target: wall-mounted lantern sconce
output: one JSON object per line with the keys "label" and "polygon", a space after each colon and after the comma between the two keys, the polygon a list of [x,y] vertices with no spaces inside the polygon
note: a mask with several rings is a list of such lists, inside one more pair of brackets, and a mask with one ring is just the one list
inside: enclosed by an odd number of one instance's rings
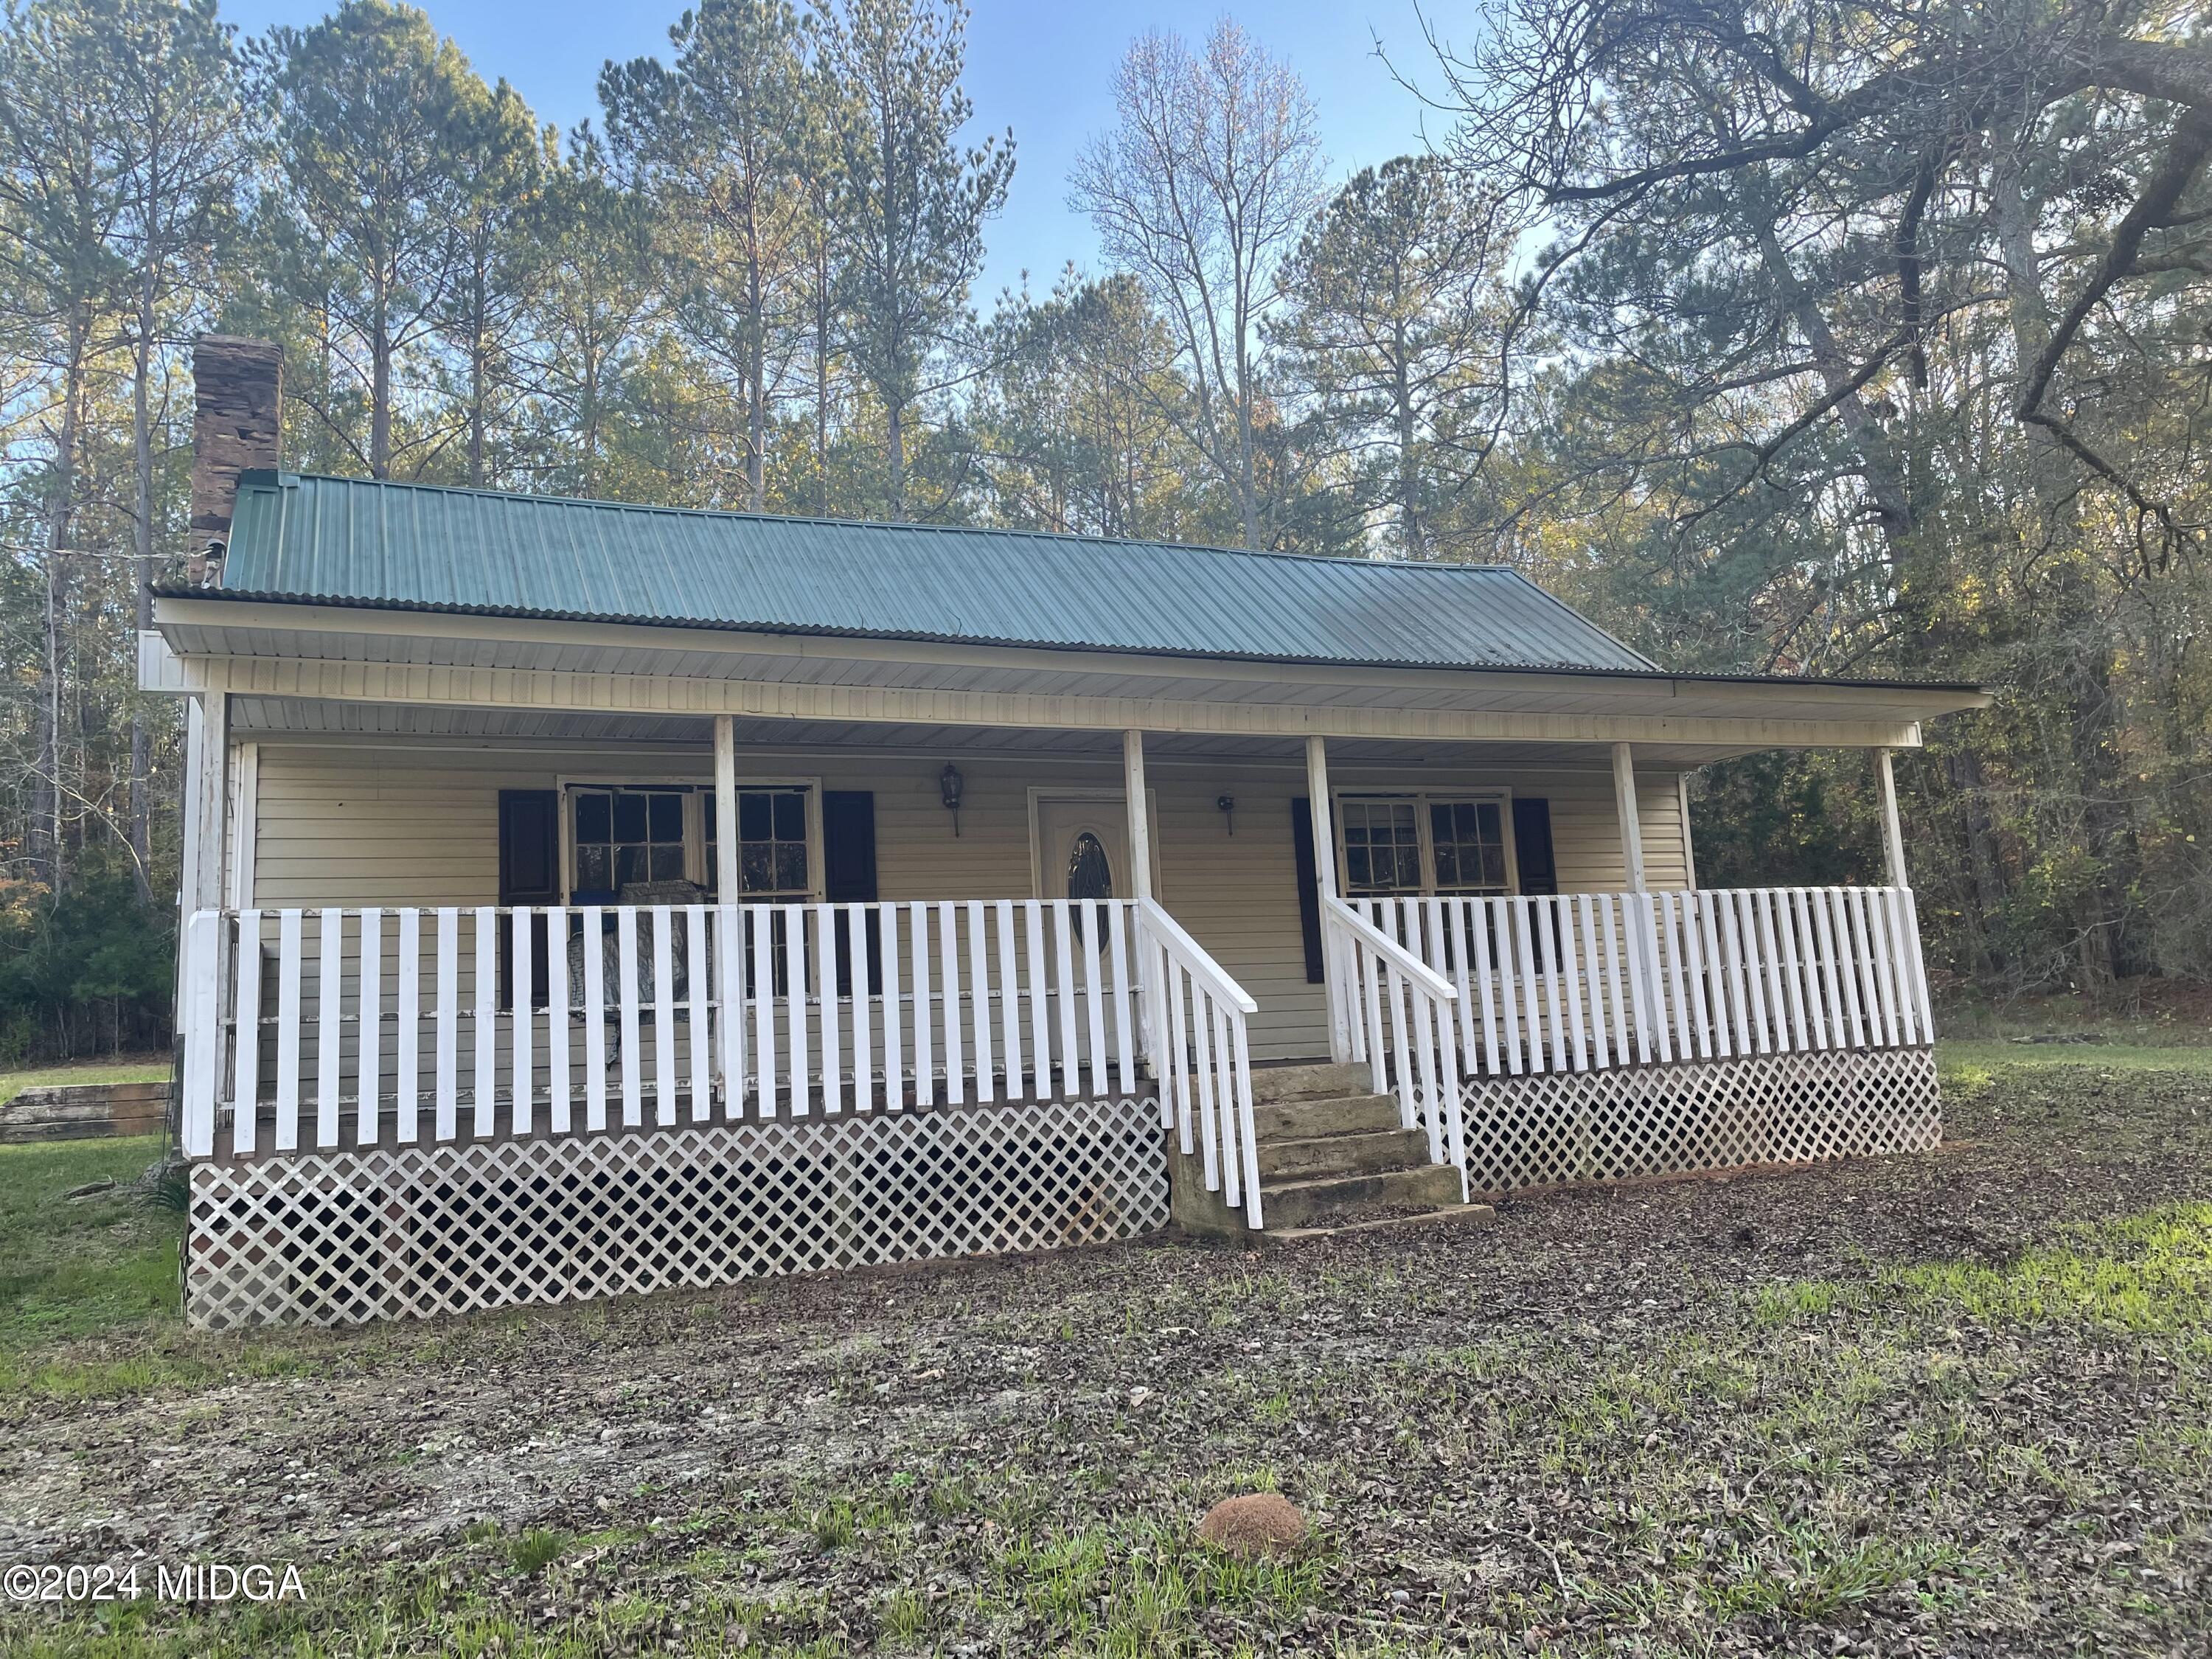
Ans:
{"label": "wall-mounted lantern sconce", "polygon": [[1225,793],[1217,797],[1215,805],[1223,813],[1228,835],[1234,836],[1233,814],[1235,810],[1236,803],[1233,796]]}
{"label": "wall-mounted lantern sconce", "polygon": [[956,838],[960,835],[959,814],[964,780],[956,766],[948,762],[943,769],[939,778],[942,804],[951,814]]}

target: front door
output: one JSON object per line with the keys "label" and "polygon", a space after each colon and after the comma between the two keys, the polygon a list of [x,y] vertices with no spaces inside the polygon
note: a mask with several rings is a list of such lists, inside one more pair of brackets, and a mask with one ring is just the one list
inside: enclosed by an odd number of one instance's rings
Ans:
{"label": "front door", "polygon": [[1125,797],[1116,794],[1109,798],[1038,798],[1036,811],[1040,898],[1128,898],[1134,893],[1129,877],[1128,838]]}

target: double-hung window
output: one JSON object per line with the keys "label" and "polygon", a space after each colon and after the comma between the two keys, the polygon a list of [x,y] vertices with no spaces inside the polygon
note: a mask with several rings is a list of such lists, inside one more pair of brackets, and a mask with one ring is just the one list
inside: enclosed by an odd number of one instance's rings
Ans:
{"label": "double-hung window", "polygon": [[[684,783],[579,783],[568,785],[568,890],[572,902],[582,904],[615,904],[624,889],[636,884],[690,881],[709,897],[718,897],[717,806],[713,789]],[[740,899],[749,902],[801,902],[817,896],[820,830],[812,783],[781,783],[741,787],[737,793]]]}
{"label": "double-hung window", "polygon": [[1340,883],[1346,897],[1493,896],[1515,891],[1508,799],[1503,793],[1341,793],[1336,796]]}

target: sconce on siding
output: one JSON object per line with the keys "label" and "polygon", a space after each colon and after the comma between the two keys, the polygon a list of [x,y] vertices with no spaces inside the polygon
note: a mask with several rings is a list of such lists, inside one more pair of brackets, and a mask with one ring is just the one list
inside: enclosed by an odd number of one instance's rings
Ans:
{"label": "sconce on siding", "polygon": [[939,778],[942,804],[951,814],[956,839],[960,834],[959,815],[964,782],[962,774],[955,765],[948,762],[940,773]]}
{"label": "sconce on siding", "polygon": [[1215,805],[1224,816],[1227,834],[1232,837],[1234,834],[1233,815],[1236,805],[1235,798],[1231,795],[1224,793],[1217,797]]}

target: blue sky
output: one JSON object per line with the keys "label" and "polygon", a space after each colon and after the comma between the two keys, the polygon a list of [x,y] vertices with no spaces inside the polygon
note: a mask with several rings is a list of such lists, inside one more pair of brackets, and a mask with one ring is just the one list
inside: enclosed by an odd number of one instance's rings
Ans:
{"label": "blue sky", "polygon": [[[982,301],[1028,270],[1032,289],[1044,290],[1068,258],[1087,267],[1097,263],[1090,224],[1065,207],[1068,167],[1089,136],[1111,125],[1110,76],[1131,38],[1152,27],[1200,36],[1220,13],[1146,3],[1029,4],[1020,0],[972,0],[967,82],[980,131],[1014,131],[1018,161],[1007,208],[988,233],[989,259],[976,297]],[[1228,9],[1242,25],[1299,72],[1314,94],[1334,177],[1420,147],[1423,111],[1372,53],[1378,33],[1399,61],[1419,67],[1425,60],[1414,0],[1273,0]],[[665,52],[667,24],[682,10],[682,0],[611,6],[574,0],[426,0],[434,23],[459,43],[482,76],[511,81],[543,118],[567,126],[596,112],[595,81],[604,60]],[[248,33],[278,22],[311,23],[330,9],[322,0],[223,0],[224,15]]]}

